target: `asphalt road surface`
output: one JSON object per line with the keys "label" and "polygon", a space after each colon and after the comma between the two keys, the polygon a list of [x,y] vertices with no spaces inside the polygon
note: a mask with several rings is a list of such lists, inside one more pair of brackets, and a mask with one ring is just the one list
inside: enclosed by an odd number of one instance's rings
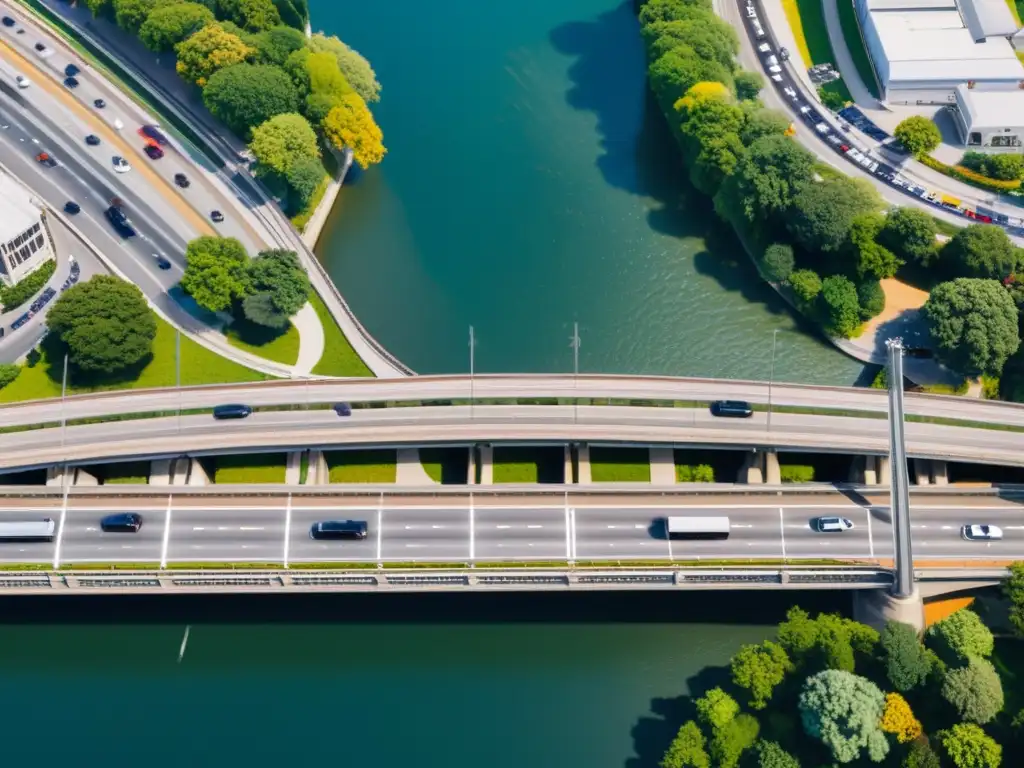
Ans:
{"label": "asphalt road surface", "polygon": [[[887,506],[862,506],[838,494],[827,498],[788,497],[780,505],[702,500],[674,507],[645,502],[640,507],[600,500],[576,501],[571,505],[518,502],[512,496],[477,504],[447,500],[431,505],[393,498],[372,506],[357,498],[315,499],[292,504],[286,497],[212,502],[204,499],[69,499],[66,510],[59,500],[20,505],[10,498],[0,508],[0,521],[57,520],[59,536],[51,543],[0,542],[0,563],[185,563],[194,562],[281,563],[360,562],[585,560],[854,559],[890,559],[893,555],[892,529]],[[1024,515],[1019,504],[990,498],[922,500],[912,506],[913,547],[916,559],[966,559],[1007,560],[1024,558]],[[726,540],[669,540],[665,535],[666,516],[728,516],[732,533]],[[333,519],[365,519],[370,534],[362,541],[317,541],[309,536],[313,523]],[[140,511],[145,520],[137,534],[101,532],[98,521],[106,513],[126,510]],[[972,542],[961,539],[960,526],[974,522],[1002,526],[1005,539],[994,542]],[[820,516],[842,516],[853,522],[853,530],[827,535],[813,531],[812,521]]]}

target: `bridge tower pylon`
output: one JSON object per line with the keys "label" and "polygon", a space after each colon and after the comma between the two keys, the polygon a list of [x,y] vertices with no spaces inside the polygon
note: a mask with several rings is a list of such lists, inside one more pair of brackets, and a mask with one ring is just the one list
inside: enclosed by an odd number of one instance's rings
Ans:
{"label": "bridge tower pylon", "polygon": [[903,350],[902,339],[894,338],[886,341],[888,359],[887,363],[888,385],[888,415],[890,446],[891,483],[890,488],[890,508],[893,528],[895,560],[895,578],[892,589],[893,596],[897,598],[911,598],[914,594],[914,584],[909,499],[908,468],[905,447],[903,381]]}

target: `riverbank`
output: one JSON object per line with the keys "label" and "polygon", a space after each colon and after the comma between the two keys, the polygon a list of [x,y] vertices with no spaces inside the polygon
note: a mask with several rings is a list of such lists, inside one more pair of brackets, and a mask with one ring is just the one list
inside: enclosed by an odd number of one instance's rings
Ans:
{"label": "riverbank", "polygon": [[299,228],[303,242],[312,250],[314,249],[330,214],[333,210],[336,201],[353,163],[353,154],[351,150],[345,150],[339,171],[332,177],[322,197],[303,226]]}

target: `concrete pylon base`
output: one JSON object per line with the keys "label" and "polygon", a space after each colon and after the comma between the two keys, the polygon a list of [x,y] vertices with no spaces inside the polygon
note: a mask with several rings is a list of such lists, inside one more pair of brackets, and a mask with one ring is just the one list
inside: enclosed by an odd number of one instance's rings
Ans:
{"label": "concrete pylon base", "polygon": [[912,596],[904,598],[899,598],[884,590],[861,590],[854,594],[854,617],[856,621],[871,626],[880,631],[888,621],[892,620],[910,625],[920,634],[924,629],[924,607],[923,600],[916,586]]}

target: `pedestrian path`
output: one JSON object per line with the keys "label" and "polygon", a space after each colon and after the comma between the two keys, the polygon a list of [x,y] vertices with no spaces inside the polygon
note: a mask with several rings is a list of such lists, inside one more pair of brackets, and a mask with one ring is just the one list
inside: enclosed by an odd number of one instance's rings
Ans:
{"label": "pedestrian path", "polygon": [[320,319],[311,303],[307,302],[291,320],[299,332],[300,342],[298,358],[293,368],[293,375],[304,376],[310,374],[321,358],[324,352],[325,344],[324,332]]}
{"label": "pedestrian path", "polygon": [[878,111],[881,106],[861,77],[848,46],[842,29],[837,2],[852,2],[852,0],[821,0],[825,22],[836,65],[849,92],[855,103],[863,109],[874,111]]}

